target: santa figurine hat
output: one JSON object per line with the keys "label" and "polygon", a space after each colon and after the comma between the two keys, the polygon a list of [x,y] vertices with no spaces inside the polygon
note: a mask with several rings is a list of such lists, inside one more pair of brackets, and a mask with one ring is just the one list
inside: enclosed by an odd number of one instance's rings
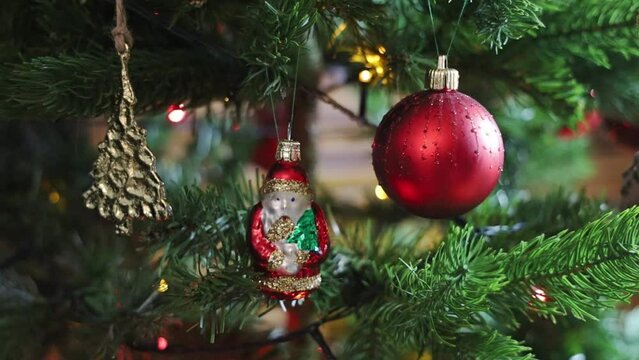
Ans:
{"label": "santa figurine hat", "polygon": [[292,140],[281,140],[278,145],[275,157],[276,161],[270,168],[265,179],[264,183],[260,189],[260,194],[262,197],[266,194],[274,192],[291,192],[313,196],[313,192],[309,185],[309,182],[305,171],[300,162],[300,143]]}

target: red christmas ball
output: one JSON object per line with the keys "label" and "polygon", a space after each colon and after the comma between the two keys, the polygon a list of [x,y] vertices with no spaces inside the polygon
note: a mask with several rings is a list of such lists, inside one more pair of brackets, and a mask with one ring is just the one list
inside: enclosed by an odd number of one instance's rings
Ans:
{"label": "red christmas ball", "polygon": [[566,126],[561,127],[558,132],[558,136],[563,139],[568,139],[566,140],[577,138],[587,134],[591,133],[599,127],[602,123],[603,119],[600,113],[596,110],[592,110],[586,114],[583,120],[579,121],[576,128],[573,128]]}
{"label": "red christmas ball", "polygon": [[431,90],[414,93],[403,99],[386,114],[377,130],[373,146],[373,165],[378,181],[389,197],[415,215],[430,218],[447,218],[465,213],[479,204],[489,195],[496,185],[503,169],[504,151],[501,133],[491,114],[476,100],[456,90],[458,78],[457,70],[446,68],[446,59],[440,59],[439,68],[430,72]]}

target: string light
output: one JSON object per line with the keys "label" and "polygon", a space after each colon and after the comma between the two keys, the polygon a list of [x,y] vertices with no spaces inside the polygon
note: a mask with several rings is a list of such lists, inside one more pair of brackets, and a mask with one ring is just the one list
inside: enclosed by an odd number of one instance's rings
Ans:
{"label": "string light", "polygon": [[386,65],[386,48],[380,45],[375,49],[369,49],[357,48],[355,52],[351,57],[352,62],[364,64],[364,65],[367,70],[362,70],[359,75],[360,82],[364,83],[368,83],[372,81],[373,77],[384,78],[387,66]]}
{"label": "string light", "polygon": [[366,84],[370,83],[373,77],[373,73],[369,70],[367,69],[361,70],[358,76],[359,81]]}
{"label": "string light", "polygon": [[59,203],[59,202],[61,198],[60,194],[56,191],[52,191],[54,192],[50,192],[48,198],[50,203],[55,204]]}
{"label": "string light", "polygon": [[180,104],[178,105],[174,104],[169,106],[167,110],[167,114],[166,116],[167,120],[173,123],[179,123],[183,121],[186,117],[188,113],[187,112],[184,108],[184,104]]}
{"label": "string light", "polygon": [[532,286],[533,293],[532,296],[533,298],[542,302],[546,302],[550,299],[549,298],[545,291],[541,288],[534,286]]}
{"label": "string light", "polygon": [[387,200],[388,198],[388,197],[383,188],[379,185],[377,185],[374,190],[375,194],[376,197],[381,200]]}
{"label": "string light", "polygon": [[166,292],[169,288],[169,284],[168,283],[165,279],[161,279],[159,283],[157,288],[157,292],[162,293]]}
{"label": "string light", "polygon": [[158,350],[163,351],[167,349],[168,347],[168,340],[165,338],[160,336],[160,337],[157,338],[157,346]]}

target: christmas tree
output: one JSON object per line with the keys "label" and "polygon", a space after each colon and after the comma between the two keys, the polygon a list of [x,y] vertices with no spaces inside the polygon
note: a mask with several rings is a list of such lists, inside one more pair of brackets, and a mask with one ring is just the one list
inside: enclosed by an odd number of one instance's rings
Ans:
{"label": "christmas tree", "polygon": [[[636,205],[639,167],[625,150],[622,199],[614,188],[603,197],[580,188],[613,168],[593,167],[593,149],[606,150],[600,164],[612,164],[614,146],[636,147],[639,101],[639,3],[633,0],[419,0],[319,0],[219,1],[195,0],[10,0],[3,4],[0,78],[1,158],[0,199],[0,359],[152,358],[253,359],[627,359],[637,358],[639,340],[632,335],[634,293],[639,291],[639,210]],[[353,190],[345,179],[364,168],[368,173]],[[370,157],[373,142],[372,158],[356,155],[360,143]],[[86,196],[100,211],[87,209],[82,194]],[[610,175],[621,181],[622,171]]]}

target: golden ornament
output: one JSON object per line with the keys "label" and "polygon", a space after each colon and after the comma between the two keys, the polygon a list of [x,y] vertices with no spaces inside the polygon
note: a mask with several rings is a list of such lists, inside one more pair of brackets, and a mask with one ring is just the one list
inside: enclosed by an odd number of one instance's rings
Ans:
{"label": "golden ornament", "polygon": [[90,188],[83,194],[86,206],[91,209],[97,208],[101,217],[115,222],[117,234],[131,235],[133,219],[151,218],[157,220],[165,220],[171,216],[171,208],[166,200],[164,184],[156,172],[156,160],[146,143],[146,132],[134,120],[134,105],[136,101],[128,74],[128,62],[131,52],[127,46],[124,52],[119,53],[122,67],[121,72],[122,89],[117,99],[115,112],[108,120],[108,128],[105,140],[98,145],[99,154],[91,172],[94,182]]}
{"label": "golden ornament", "polygon": [[159,283],[157,288],[157,292],[162,293],[168,291],[169,287],[169,285],[167,281],[163,278],[162,278]]}

